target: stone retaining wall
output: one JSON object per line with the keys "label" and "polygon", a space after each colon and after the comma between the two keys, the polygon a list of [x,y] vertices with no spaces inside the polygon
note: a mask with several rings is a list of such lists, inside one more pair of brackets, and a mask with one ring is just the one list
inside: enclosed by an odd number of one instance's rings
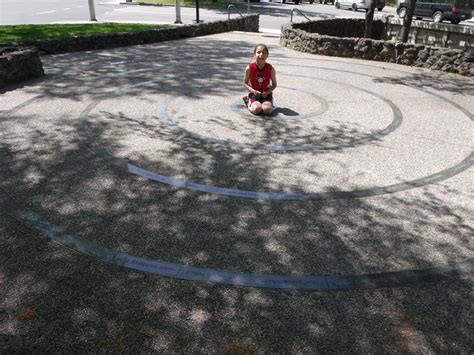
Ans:
{"label": "stone retaining wall", "polygon": [[[391,41],[377,40],[358,37],[361,33],[361,22],[365,20],[333,19],[286,25],[282,26],[280,44],[298,51],[324,55],[357,58],[395,63],[460,74],[467,76],[474,76],[474,56],[468,52],[452,49],[447,49],[424,45],[420,45]],[[381,21],[374,21],[374,33],[377,33],[382,25],[381,36],[385,24]],[[335,34],[348,34],[353,32],[356,36],[339,37]]]}
{"label": "stone retaining wall", "polygon": [[0,87],[39,77],[43,75],[44,73],[40,58],[36,48],[20,47],[0,47]]}
{"label": "stone retaining wall", "polygon": [[[365,19],[358,19],[342,18],[340,19],[335,19],[306,22],[292,24],[294,29],[300,29],[312,33],[317,33],[337,37],[363,37],[365,30]],[[373,21],[372,38],[381,40],[385,29],[385,24],[380,21]]]}
{"label": "stone retaining wall", "polygon": [[68,52],[100,49],[142,44],[161,42],[170,40],[207,35],[231,31],[235,31],[258,32],[259,26],[259,14],[233,18],[229,21],[225,20],[198,24],[179,26],[174,28],[136,31],[136,32],[117,33],[105,35],[89,36],[78,36],[61,39],[57,39],[34,41],[26,41],[17,44],[25,46],[33,46],[37,47],[41,54],[52,54]]}

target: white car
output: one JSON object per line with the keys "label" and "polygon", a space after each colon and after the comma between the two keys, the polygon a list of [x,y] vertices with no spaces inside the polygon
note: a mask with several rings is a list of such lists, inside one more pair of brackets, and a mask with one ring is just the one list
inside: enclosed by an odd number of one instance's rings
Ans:
{"label": "white car", "polygon": [[[335,0],[334,6],[338,9],[351,9],[354,11],[361,9],[365,11],[367,11],[370,6],[371,2],[371,0]],[[382,11],[385,6],[385,0],[376,0],[377,2],[376,8],[378,11]]]}

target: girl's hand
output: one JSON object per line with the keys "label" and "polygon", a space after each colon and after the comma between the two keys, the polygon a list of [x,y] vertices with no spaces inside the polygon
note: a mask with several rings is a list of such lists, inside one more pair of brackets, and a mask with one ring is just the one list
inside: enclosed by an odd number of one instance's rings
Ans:
{"label": "girl's hand", "polygon": [[253,92],[256,97],[260,96],[262,93],[260,91],[256,90],[253,91],[255,92]]}
{"label": "girl's hand", "polygon": [[262,95],[263,98],[265,98],[269,95],[268,94],[267,92],[263,92]]}

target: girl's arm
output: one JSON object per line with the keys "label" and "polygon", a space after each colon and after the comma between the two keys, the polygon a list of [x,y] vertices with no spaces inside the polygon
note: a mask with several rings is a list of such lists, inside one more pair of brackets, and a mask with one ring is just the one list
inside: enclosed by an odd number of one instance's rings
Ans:
{"label": "girl's arm", "polygon": [[272,66],[271,76],[272,86],[269,88],[263,93],[262,94],[263,97],[265,97],[269,95],[275,90],[277,86],[276,73],[275,69]]}
{"label": "girl's arm", "polygon": [[250,81],[250,71],[249,66],[247,66],[244,72],[244,76],[243,85],[245,88],[256,96],[258,96],[262,93],[260,91],[256,90],[255,90],[249,85]]}

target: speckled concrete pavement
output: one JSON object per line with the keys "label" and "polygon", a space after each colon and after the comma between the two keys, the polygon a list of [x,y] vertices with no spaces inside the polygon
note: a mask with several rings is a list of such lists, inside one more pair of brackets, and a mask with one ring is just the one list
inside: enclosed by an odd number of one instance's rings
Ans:
{"label": "speckled concrete pavement", "polygon": [[[469,352],[473,349],[472,330],[473,210],[472,188],[474,80],[391,64],[305,54],[279,47],[277,36],[236,32],[157,44],[43,57],[46,77],[7,89],[0,97],[0,351],[76,352],[278,352]],[[255,44],[261,41],[270,47],[269,61],[277,70],[276,109],[273,117],[251,116],[242,105],[242,76]]]}

